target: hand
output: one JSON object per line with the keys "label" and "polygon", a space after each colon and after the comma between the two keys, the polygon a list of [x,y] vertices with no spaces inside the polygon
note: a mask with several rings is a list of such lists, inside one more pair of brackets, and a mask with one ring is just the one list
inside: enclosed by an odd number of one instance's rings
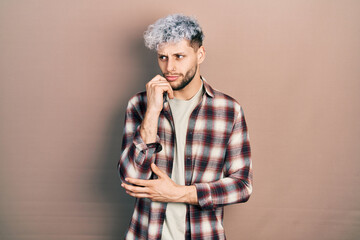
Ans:
{"label": "hand", "polygon": [[147,112],[151,112],[160,113],[163,107],[163,93],[167,91],[169,98],[173,98],[174,97],[172,88],[171,87],[167,80],[163,77],[159,75],[157,75],[151,80],[146,84],[147,102]]}
{"label": "hand", "polygon": [[163,76],[157,75],[150,81],[146,84],[147,104],[147,108],[140,130],[140,134],[142,138],[145,143],[152,143],[156,141],[158,122],[159,115],[163,107],[163,92],[167,92],[170,99],[174,97],[172,88],[168,82]]}
{"label": "hand", "polygon": [[151,166],[153,172],[158,176],[158,179],[148,180],[135,179],[131,178],[126,178],[125,180],[130,183],[137,185],[138,186],[133,186],[128,184],[122,183],[122,187],[126,188],[126,193],[134,197],[139,198],[148,198],[153,201],[160,202],[185,202],[195,204],[197,203],[197,195],[195,200],[190,201],[190,192],[196,195],[196,190],[195,186],[182,186],[177,184],[170,179],[167,174],[161,171],[153,162]]}

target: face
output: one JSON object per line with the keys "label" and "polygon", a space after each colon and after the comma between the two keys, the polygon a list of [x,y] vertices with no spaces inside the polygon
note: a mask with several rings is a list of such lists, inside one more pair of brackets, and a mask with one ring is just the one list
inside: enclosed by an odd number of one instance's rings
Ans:
{"label": "face", "polygon": [[160,45],[158,49],[158,60],[159,66],[164,76],[170,84],[174,91],[178,91],[183,89],[196,77],[200,77],[198,69],[199,64],[202,62],[204,55],[204,51],[203,47],[198,48],[194,49],[194,48],[190,46],[190,42],[187,40],[183,40],[176,43],[165,43]]}

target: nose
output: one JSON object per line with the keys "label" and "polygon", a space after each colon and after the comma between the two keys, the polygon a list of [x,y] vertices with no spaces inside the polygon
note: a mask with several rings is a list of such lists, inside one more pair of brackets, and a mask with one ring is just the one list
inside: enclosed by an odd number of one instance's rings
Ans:
{"label": "nose", "polygon": [[175,71],[175,64],[174,60],[173,60],[169,58],[167,62],[167,71],[170,72],[170,73]]}

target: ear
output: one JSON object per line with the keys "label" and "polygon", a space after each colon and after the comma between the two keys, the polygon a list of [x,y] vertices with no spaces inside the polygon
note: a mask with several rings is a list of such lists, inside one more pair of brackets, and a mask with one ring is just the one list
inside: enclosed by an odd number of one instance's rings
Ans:
{"label": "ear", "polygon": [[205,58],[206,54],[206,52],[204,46],[200,46],[202,47],[199,47],[197,51],[198,63],[199,64],[203,62]]}

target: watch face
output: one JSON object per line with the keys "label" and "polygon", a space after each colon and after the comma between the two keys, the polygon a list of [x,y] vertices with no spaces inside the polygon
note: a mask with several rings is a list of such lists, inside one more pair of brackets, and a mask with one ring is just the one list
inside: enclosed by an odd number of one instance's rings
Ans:
{"label": "watch face", "polygon": [[161,151],[162,149],[162,147],[160,143],[149,143],[151,144],[146,144],[148,148],[155,148],[155,153],[157,153]]}
{"label": "watch face", "polygon": [[156,143],[149,143],[151,144],[147,144],[146,143],[147,147],[151,148],[156,147]]}

